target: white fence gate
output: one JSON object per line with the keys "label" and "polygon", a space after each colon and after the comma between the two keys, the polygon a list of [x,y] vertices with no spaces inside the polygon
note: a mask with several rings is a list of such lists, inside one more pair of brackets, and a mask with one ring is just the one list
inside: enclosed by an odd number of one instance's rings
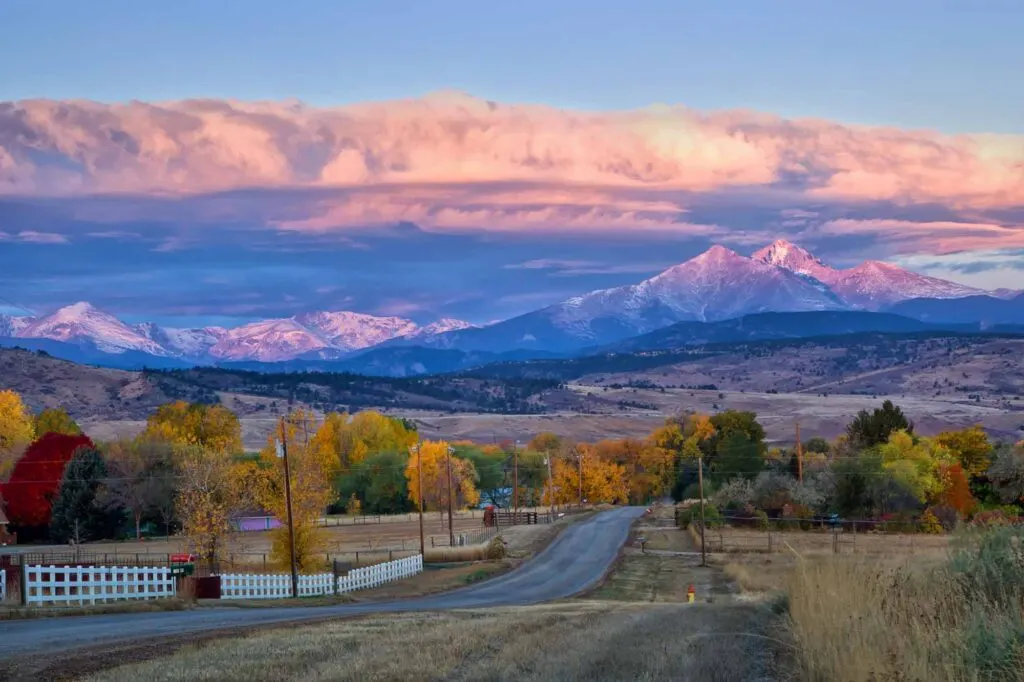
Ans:
{"label": "white fence gate", "polygon": [[26,604],[47,604],[82,605],[124,600],[141,600],[173,597],[175,593],[175,582],[169,567],[48,566],[26,566],[24,570],[24,583],[22,587]]}
{"label": "white fence gate", "polygon": [[[345,576],[339,577],[335,583],[333,574],[327,573],[299,576],[299,596],[320,596],[371,588],[420,573],[423,569],[423,560],[421,554],[410,557],[352,570]],[[222,574],[221,579],[221,599],[272,599],[287,598],[291,596],[291,576],[287,574]]]}

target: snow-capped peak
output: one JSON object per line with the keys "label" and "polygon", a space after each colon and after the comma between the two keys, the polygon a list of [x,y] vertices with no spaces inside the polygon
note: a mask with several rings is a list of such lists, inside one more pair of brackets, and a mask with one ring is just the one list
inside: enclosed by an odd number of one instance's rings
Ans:
{"label": "snow-capped peak", "polygon": [[109,313],[100,310],[86,302],[79,302],[62,308],[49,315],[35,319],[18,331],[18,336],[28,338],[47,338],[67,342],[88,341],[104,352],[117,353],[133,350],[165,357],[169,353],[159,344],[148,338],[137,330],[131,328]]}
{"label": "snow-capped peak", "polygon": [[366,348],[396,337],[409,335],[417,332],[419,328],[413,321],[397,317],[381,317],[348,311],[316,312],[301,314],[291,319],[314,333],[326,341],[327,345],[342,350],[356,350]]}
{"label": "snow-capped peak", "polygon": [[780,239],[754,253],[750,258],[764,263],[784,268],[796,273],[806,275],[827,283],[834,278],[836,271],[826,265],[822,261],[806,250],[785,240]]}
{"label": "snow-capped peak", "polygon": [[410,337],[416,337],[431,336],[459,330],[474,328],[474,325],[465,321],[452,318],[441,318],[441,319],[418,328],[413,334],[407,335]]}

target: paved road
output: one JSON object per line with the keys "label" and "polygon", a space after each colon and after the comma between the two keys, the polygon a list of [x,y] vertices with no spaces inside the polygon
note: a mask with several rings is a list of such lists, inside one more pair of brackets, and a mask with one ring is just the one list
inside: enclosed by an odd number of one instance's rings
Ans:
{"label": "paved road", "polygon": [[627,538],[632,521],[643,513],[643,508],[621,508],[599,514],[569,527],[543,552],[513,572],[479,584],[436,595],[409,600],[320,607],[263,608],[245,609],[227,607],[207,608],[189,611],[53,618],[0,622],[0,658],[33,653],[48,653],[92,646],[238,627],[397,611],[423,611],[533,604],[568,597],[583,591],[599,582]]}

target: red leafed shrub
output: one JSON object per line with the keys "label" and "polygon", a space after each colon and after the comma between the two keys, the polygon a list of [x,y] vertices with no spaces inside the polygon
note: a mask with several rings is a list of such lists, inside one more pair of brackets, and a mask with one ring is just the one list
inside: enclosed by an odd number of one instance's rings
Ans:
{"label": "red leafed shrub", "polygon": [[16,464],[7,483],[2,485],[2,495],[6,505],[6,513],[11,523],[21,527],[36,527],[49,525],[51,517],[51,504],[57,493],[67,463],[79,447],[93,445],[91,440],[83,435],[73,436],[49,432],[34,442]]}
{"label": "red leafed shrub", "polygon": [[947,467],[941,467],[940,473],[943,484],[943,490],[939,496],[939,502],[954,509],[962,516],[967,516],[973,511],[977,504],[971,493],[968,477],[960,464],[956,463]]}

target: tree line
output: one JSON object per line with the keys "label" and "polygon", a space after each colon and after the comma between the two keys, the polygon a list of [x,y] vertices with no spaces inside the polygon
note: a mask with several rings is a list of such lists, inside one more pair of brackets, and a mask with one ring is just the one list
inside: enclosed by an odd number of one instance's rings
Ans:
{"label": "tree line", "polygon": [[[157,408],[138,436],[94,443],[62,409],[30,414],[17,394],[5,390],[0,395],[0,491],[8,518],[21,539],[78,542],[153,534],[182,534],[197,554],[214,561],[223,551],[238,517],[267,514],[285,519],[284,472],[277,445],[283,441],[288,449],[297,553],[300,566],[312,565],[325,543],[318,523],[324,513],[403,513],[417,509],[422,479],[424,507],[430,512],[479,504],[534,506],[580,502],[644,504],[660,498],[695,499],[700,466],[704,466],[705,492],[715,503],[707,512],[806,518],[825,513],[864,518],[922,520],[940,529],[968,520],[1017,517],[1024,492],[1024,445],[993,444],[979,426],[921,438],[901,410],[890,402],[854,416],[843,436],[831,442],[815,437],[800,445],[802,449],[770,447],[755,413],[729,410],[711,414],[679,414],[645,437],[575,442],[551,433],[540,433],[527,442],[473,443],[422,440],[411,422],[370,411],[317,415],[303,408],[290,411],[259,451],[245,451],[239,418],[223,406],[177,401]],[[287,532],[280,528],[273,531],[272,558],[287,564]]]}

